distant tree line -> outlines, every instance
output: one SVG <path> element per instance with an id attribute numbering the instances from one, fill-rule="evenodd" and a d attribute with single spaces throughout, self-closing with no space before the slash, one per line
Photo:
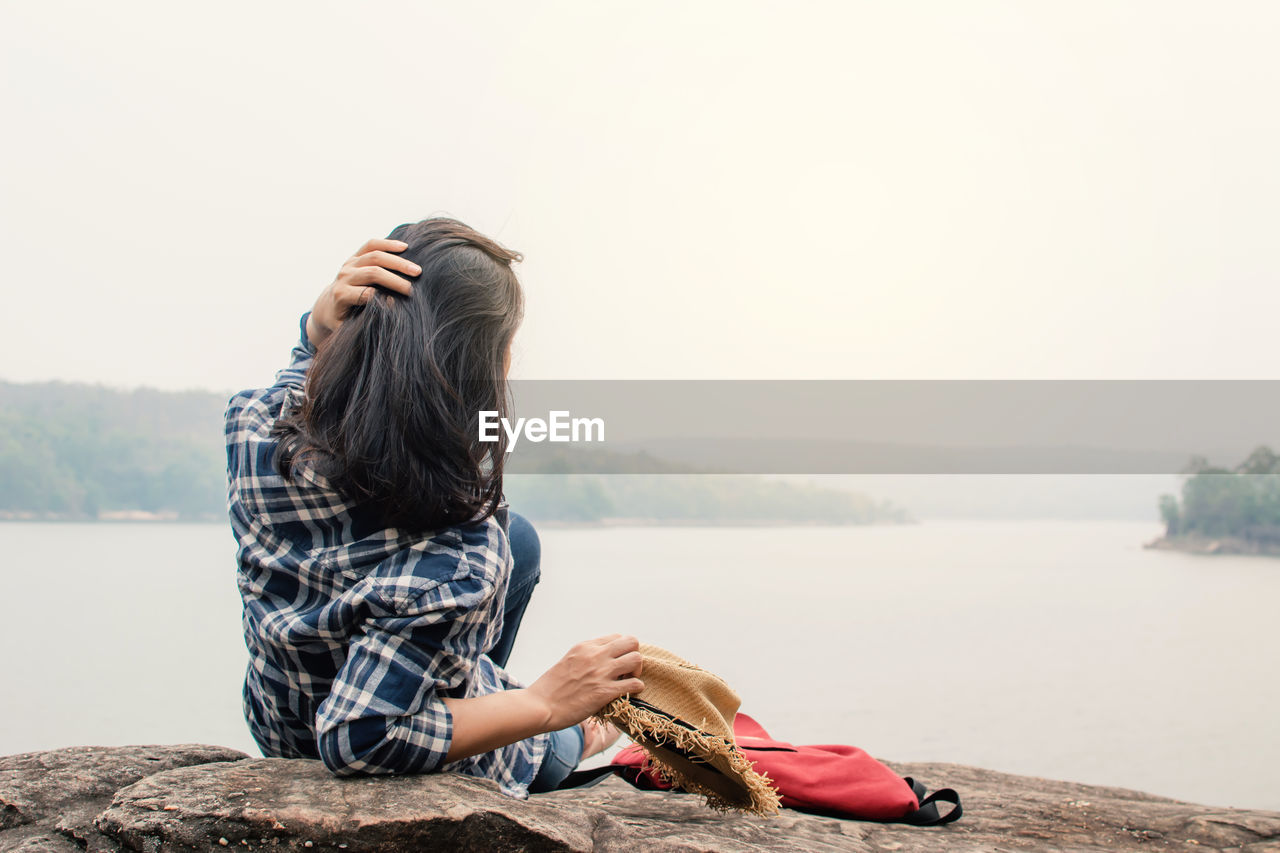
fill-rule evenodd
<path id="1" fill-rule="evenodd" d="M 1195 537 L 1239 539 L 1265 549 L 1280 548 L 1280 475 L 1280 457 L 1268 447 L 1257 447 L 1243 462 L 1232 469 L 1213 467 L 1203 458 L 1193 458 L 1182 487 L 1181 499 L 1168 493 L 1160 498 L 1159 507 L 1168 539 Z"/>
<path id="2" fill-rule="evenodd" d="M 122 391 L 91 385 L 62 383 L 0 384 L 0 518 L 96 519 L 114 513 L 139 511 L 188 520 L 225 519 L 225 459 L 223 417 L 228 395 L 203 392 Z M 577 453 L 542 453 L 521 457 L 505 481 L 507 495 L 514 508 L 537 520 L 578 522 L 625 519 L 701 522 L 800 522 L 849 524 L 906 520 L 904 511 L 855 493 L 755 477 L 690 474 L 687 466 L 672 465 L 643 453 L 619 454 L 600 449 Z M 606 475 L 587 473 L 594 469 L 624 472 Z"/>
<path id="3" fill-rule="evenodd" d="M 118 391 L 97 386 L 61 383 L 16 384 L 0 382 L 0 513 L 89 519 L 115 510 L 178 514 L 182 518 L 217 518 L 225 514 L 225 459 L 222 436 L 222 415 L 227 398 L 204 392 Z"/>

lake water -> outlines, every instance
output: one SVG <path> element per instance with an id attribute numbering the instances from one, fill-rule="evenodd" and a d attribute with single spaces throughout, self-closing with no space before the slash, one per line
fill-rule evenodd
<path id="1" fill-rule="evenodd" d="M 1128 787 L 1209 804 L 1280 809 L 1279 645 L 1274 634 L 1280 560 L 1242 557 L 1205 558 L 1140 548 L 1160 531 L 1152 524 L 1117 522 L 937 522 L 899 527 L 837 528 L 544 528 L 544 576 L 527 614 L 510 671 L 530 681 L 577 640 L 618 631 L 664 646 L 724 676 L 742 694 L 743 709 L 787 741 L 852 743 L 889 759 L 953 761 L 1021 773 Z M 240 684 L 245 662 L 230 530 L 219 525 L 0 524 L 8 676 L 0 695 L 0 754 L 87 744 L 194 742 L 222 744 L 256 754 L 240 714 Z"/>

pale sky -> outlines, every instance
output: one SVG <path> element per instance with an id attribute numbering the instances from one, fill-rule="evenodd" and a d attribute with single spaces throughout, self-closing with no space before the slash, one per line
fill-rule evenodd
<path id="1" fill-rule="evenodd" d="M 518 378 L 1278 378 L 1280 200 L 1280 6 L 1266 2 L 1211 2 L 549 3 L 41 3 L 0 5 L 1 112 L 5 123 L 0 223 L 5 276 L 0 322 L 0 380 L 85 380 L 117 386 L 235 390 L 268 380 L 296 338 L 296 321 L 354 248 L 403 222 L 447 212 L 521 251 L 529 311 L 516 345 Z"/>

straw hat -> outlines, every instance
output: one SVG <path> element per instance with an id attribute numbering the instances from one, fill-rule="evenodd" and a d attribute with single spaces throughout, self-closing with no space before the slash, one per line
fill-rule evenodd
<path id="1" fill-rule="evenodd" d="M 643 691 L 613 701 L 594 716 L 621 728 L 649 755 L 649 764 L 673 785 L 705 796 L 709 806 L 722 810 L 734 809 L 768 815 L 779 810 L 779 796 L 767 777 L 756 772 L 736 744 L 731 723 L 740 704 L 740 698 L 721 678 L 659 647 L 641 643 Z"/>

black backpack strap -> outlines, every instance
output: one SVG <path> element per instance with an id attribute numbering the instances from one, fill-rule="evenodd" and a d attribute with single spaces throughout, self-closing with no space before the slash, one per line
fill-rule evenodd
<path id="1" fill-rule="evenodd" d="M 642 767 L 609 764 L 589 769 L 573 771 L 557 786 L 556 790 L 595 786 L 611 775 L 616 775 L 636 787 L 646 790 L 656 790 L 654 784 L 644 773 Z"/>
<path id="2" fill-rule="evenodd" d="M 895 821 L 918 826 L 933 826 L 947 824 L 960 818 L 963 813 L 959 795 L 954 789 L 943 788 L 926 797 L 927 788 L 910 777 L 904 777 L 904 781 L 911 787 L 918 800 L 918 809 Z M 944 815 L 939 812 L 938 803 L 952 803 L 954 807 Z"/>
<path id="3" fill-rule="evenodd" d="M 616 772 L 620 775 L 625 768 L 609 765 L 605 765 L 589 769 L 572 771 L 554 790 L 560 790 L 594 786 Z"/>

